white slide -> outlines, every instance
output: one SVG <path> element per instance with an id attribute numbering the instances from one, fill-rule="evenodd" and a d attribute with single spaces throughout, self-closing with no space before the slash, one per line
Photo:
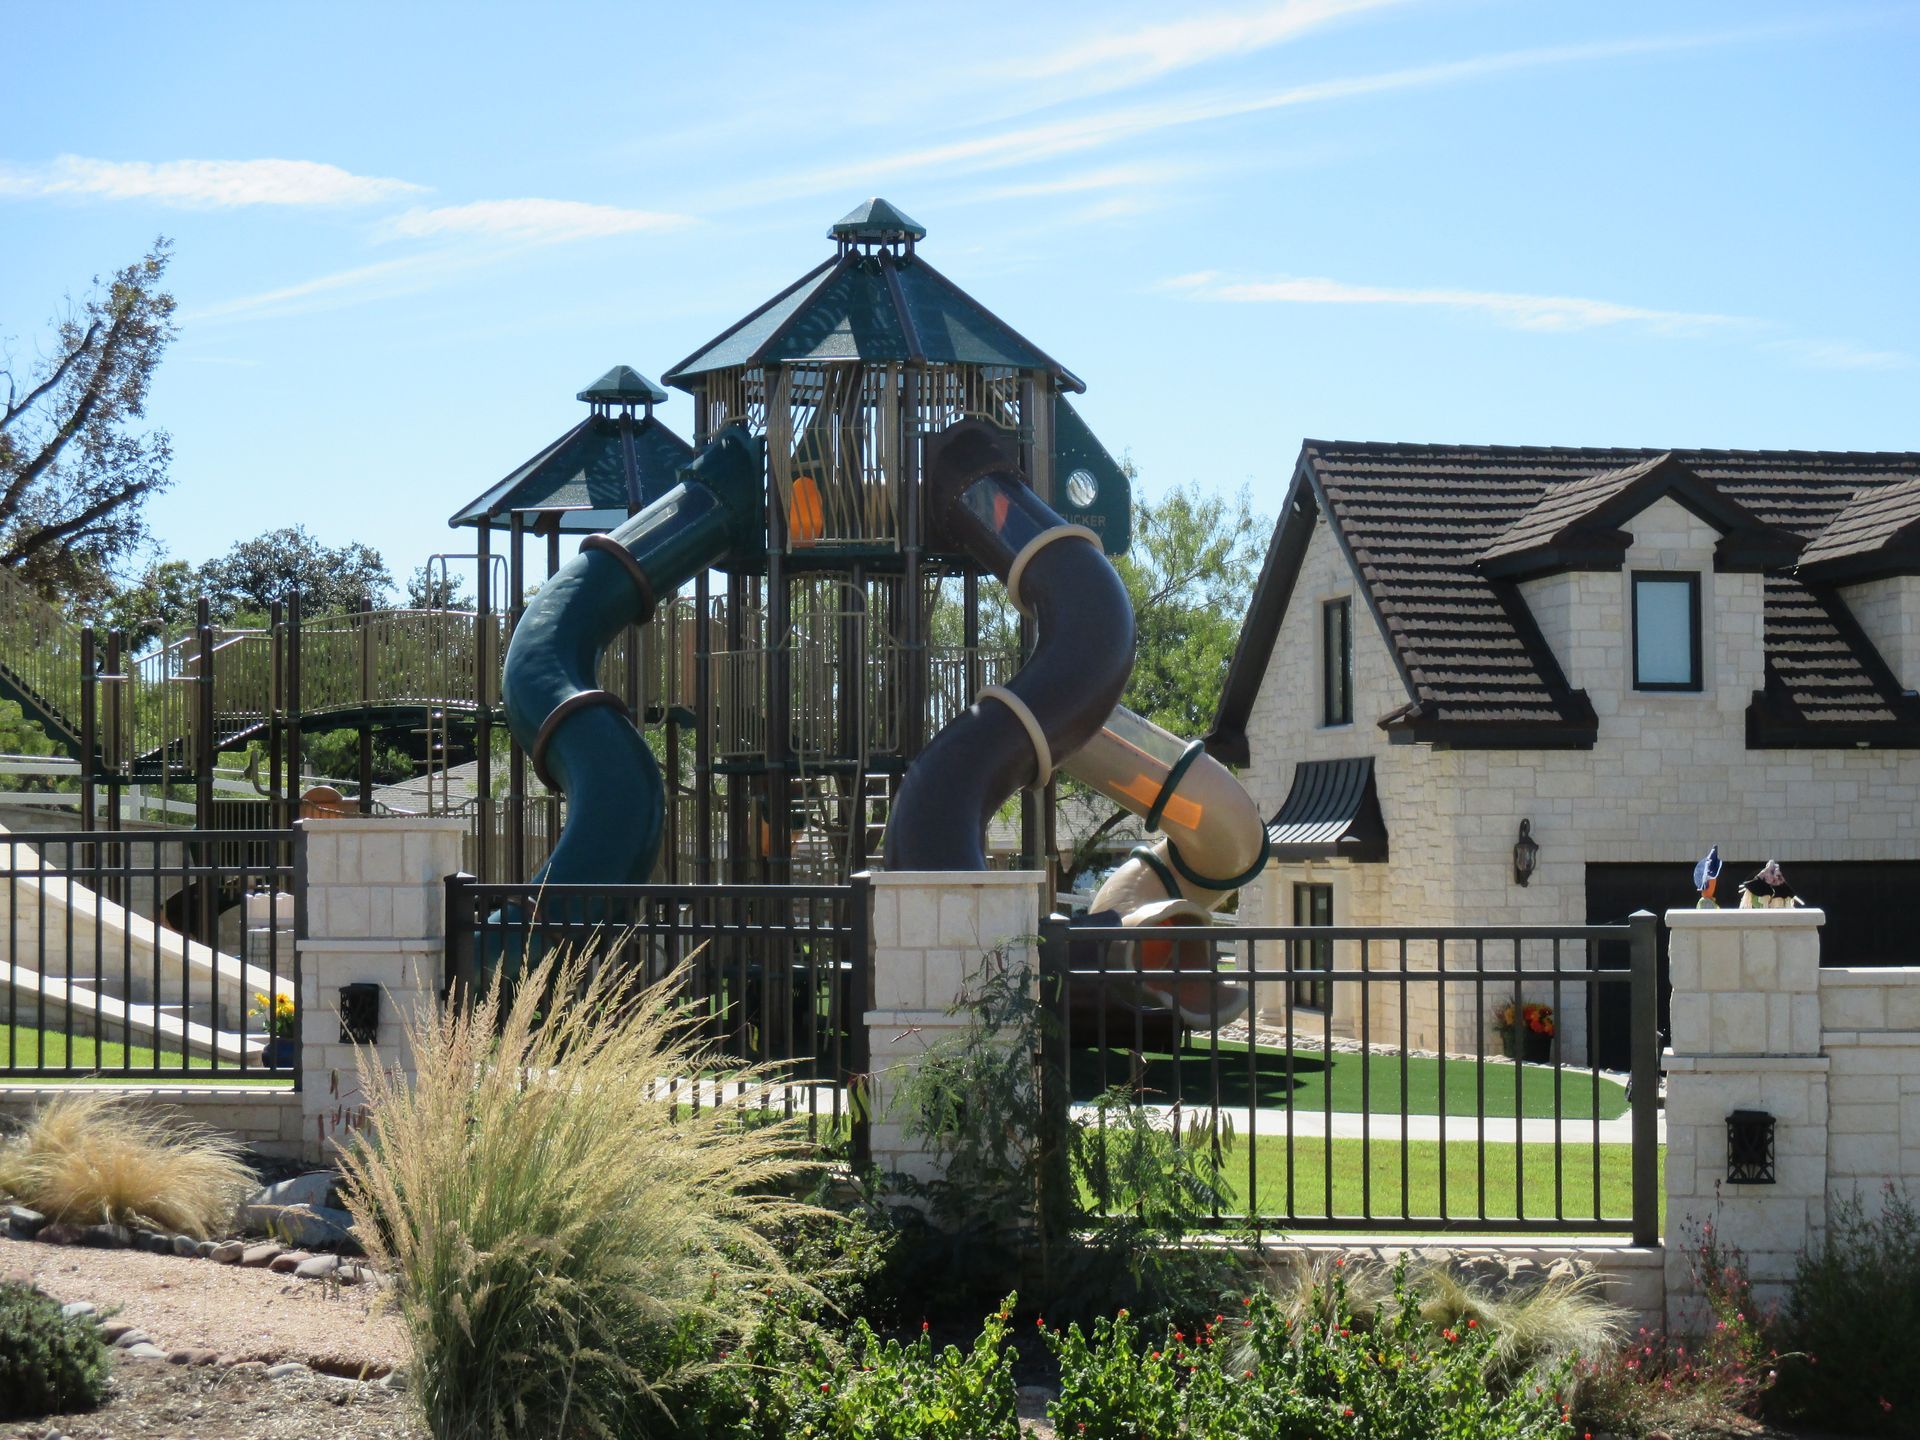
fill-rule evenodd
<path id="1" fill-rule="evenodd" d="M 235 1062 L 245 1055 L 257 1061 L 268 1037 L 265 1016 L 246 1033 L 216 1027 L 221 1016 L 231 1025 L 266 993 L 295 997 L 291 896 L 274 896 L 270 923 L 279 931 L 280 972 L 252 964 L 161 926 L 49 868 L 44 877 L 30 873 L 41 866 L 40 854 L 0 826 L 0 861 L 12 875 L 0 913 L 0 1002 L 14 1024 L 151 1044 L 152 1048 Z M 189 1017 L 198 1008 L 217 1024 L 202 1023 Z"/>

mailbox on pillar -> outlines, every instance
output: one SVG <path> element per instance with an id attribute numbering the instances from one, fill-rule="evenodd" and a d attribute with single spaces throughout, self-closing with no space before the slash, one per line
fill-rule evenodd
<path id="1" fill-rule="evenodd" d="M 372 983 L 352 983 L 340 987 L 341 1043 L 374 1044 L 378 1038 L 380 999 L 380 986 Z"/>
<path id="2" fill-rule="evenodd" d="M 1727 1119 L 1728 1147 L 1727 1181 L 1734 1184 L 1776 1184 L 1775 1147 L 1775 1118 L 1769 1112 L 1756 1110 L 1735 1110 Z"/>

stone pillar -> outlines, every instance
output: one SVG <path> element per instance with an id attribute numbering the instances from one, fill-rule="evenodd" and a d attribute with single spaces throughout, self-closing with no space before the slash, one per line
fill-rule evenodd
<path id="1" fill-rule="evenodd" d="M 873 917 L 872 1008 L 866 1013 L 872 1074 L 872 1150 L 876 1166 L 930 1180 L 936 1173 L 935 1161 L 908 1135 L 892 1104 L 903 1080 L 929 1048 L 967 1028 L 969 1016 L 948 1013 L 962 993 L 966 976 L 978 969 L 984 955 L 1000 947 L 1037 977 L 1037 937 L 1046 876 L 1042 871 L 986 872 L 872 872 Z"/>
<path id="2" fill-rule="evenodd" d="M 340 988 L 356 982 L 380 986 L 379 1027 L 373 1050 L 381 1069 L 406 1075 L 412 1068 L 402 1037 L 408 1019 L 439 1000 L 445 969 L 444 878 L 460 869 L 465 822 L 456 818 L 354 816 L 303 820 L 305 871 L 305 933 L 298 943 L 302 1024 L 300 1056 L 305 1153 L 310 1160 L 326 1160 L 330 1146 L 359 1120 L 364 1106 L 357 1067 L 363 1049 L 342 1039 Z"/>
<path id="3" fill-rule="evenodd" d="M 1670 910 L 1671 1047 L 1665 1058 L 1667 1081 L 1666 1233 L 1669 1325 L 1678 1333 L 1698 1333 L 1704 1328 L 1698 1294 L 1689 1279 L 1687 1222 L 1711 1222 L 1724 1242 L 1745 1252 L 1757 1295 L 1764 1301 L 1781 1299 L 1800 1250 L 1816 1239 L 1824 1226 L 1828 1129 L 1828 1060 L 1822 1052 L 1818 929 L 1825 917 L 1819 909 L 1703 910 Z M 1729 1184 L 1727 1119 L 1734 1110 L 1759 1110 L 1775 1117 L 1776 1179 L 1774 1184 Z"/>

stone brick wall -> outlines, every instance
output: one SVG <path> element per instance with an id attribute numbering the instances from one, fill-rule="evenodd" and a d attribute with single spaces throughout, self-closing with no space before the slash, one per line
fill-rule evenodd
<path id="1" fill-rule="evenodd" d="M 1353 924 L 1584 924 L 1589 863 L 1655 862 L 1687 867 L 1712 844 L 1744 846 L 1780 859 L 1790 872 L 1795 861 L 1920 859 L 1920 768 L 1907 752 L 1868 749 L 1748 751 L 1744 715 L 1764 670 L 1762 577 L 1713 572 L 1715 531 L 1676 503 L 1663 499 L 1628 523 L 1635 539 L 1621 572 L 1586 573 L 1530 583 L 1528 590 L 1572 684 L 1586 689 L 1600 721 L 1592 750 L 1445 750 L 1422 744 L 1392 744 L 1374 722 L 1411 698 L 1326 523 L 1317 526 L 1249 720 L 1249 789 L 1267 815 L 1279 807 L 1299 760 L 1371 754 L 1392 857 L 1385 865 L 1274 866 L 1245 893 L 1243 912 L 1251 922 L 1291 923 L 1290 883 L 1307 877 L 1334 883 L 1336 912 Z M 1629 580 L 1634 569 L 1697 570 L 1703 584 L 1705 687 L 1700 694 L 1632 690 Z M 1355 717 L 1352 727 L 1319 727 L 1319 600 L 1342 592 L 1355 595 Z M 1447 1036 L 1438 1035 L 1431 1012 L 1409 1014 L 1426 1047 L 1473 1048 L 1474 1007 L 1449 995 Z M 1530 818 L 1541 856 L 1529 887 L 1513 883 L 1510 851 L 1521 819 Z M 1562 1034 L 1578 1035 L 1585 1023 L 1576 1009 L 1562 1014 Z"/>
<path id="2" fill-rule="evenodd" d="M 873 1117 L 871 1140 L 874 1162 L 882 1168 L 927 1179 L 936 1174 L 933 1161 L 907 1133 L 896 1103 L 904 1079 L 926 1051 L 966 1029 L 970 1017 L 948 1013 L 962 993 L 965 981 L 989 951 L 1005 946 L 1010 959 L 1037 976 L 1036 944 L 1046 877 L 1043 871 L 995 872 L 873 872 L 872 992 L 865 1016 L 871 1051 Z"/>
<path id="3" fill-rule="evenodd" d="M 1762 1301 L 1782 1299 L 1799 1253 L 1820 1245 L 1835 1203 L 1856 1198 L 1871 1211 L 1889 1183 L 1920 1191 L 1920 967 L 1820 968 L 1819 938 L 1824 912 L 1809 910 L 1669 911 L 1673 1045 L 1668 1057 L 1666 1185 L 1669 1307 L 1677 1329 L 1699 1329 L 1703 1314 L 1686 1262 L 1685 1243 L 1701 1221 L 1712 1223 L 1726 1241 L 1744 1251 Z M 1727 1116 L 1739 1109 L 1763 1111 L 1774 1118 L 1775 1183 L 1734 1185 L 1728 1178 Z"/>
<path id="4" fill-rule="evenodd" d="M 247 1085 L 172 1085 L 162 1082 L 88 1086 L 89 1093 L 107 1093 L 134 1103 L 151 1105 L 190 1122 L 235 1136 L 241 1144 L 264 1155 L 298 1159 L 306 1157 L 305 1122 L 301 1096 L 293 1090 Z M 72 1093 L 72 1087 L 31 1083 L 0 1085 L 0 1114 L 21 1122 L 58 1094 Z"/>
<path id="5" fill-rule="evenodd" d="M 402 1037 L 408 1019 L 439 1000 L 445 965 L 444 879 L 459 870 L 464 821 L 423 817 L 350 817 L 304 820 L 307 934 L 300 940 L 302 1029 L 302 1097 L 308 1158 L 324 1159 L 328 1148 L 357 1123 L 364 1103 L 357 1073 L 363 1048 L 342 1040 L 339 1002 L 342 985 L 371 982 L 381 987 L 379 1030 L 372 1058 L 383 1070 L 406 1075 L 412 1070 Z"/>
<path id="6" fill-rule="evenodd" d="M 1842 598 L 1903 687 L 1910 690 L 1920 689 L 1920 576 L 1902 575 L 1842 588 Z"/>

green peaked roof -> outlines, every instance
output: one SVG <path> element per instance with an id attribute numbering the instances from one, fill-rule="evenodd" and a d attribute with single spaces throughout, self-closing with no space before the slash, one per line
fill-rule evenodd
<path id="1" fill-rule="evenodd" d="M 664 383 L 691 390 L 697 376 L 723 369 L 778 364 L 925 362 L 1006 367 L 1047 372 L 1060 390 L 1084 391 L 1083 382 L 911 251 L 865 253 L 846 245 L 840 254 L 825 261 L 663 374 Z M 835 227 L 861 224 L 860 216 L 877 206 L 911 227 L 887 202 L 875 200 Z"/>
<path id="2" fill-rule="evenodd" d="M 905 239 L 915 241 L 924 239 L 927 233 L 924 227 L 886 200 L 875 197 L 856 207 L 832 226 L 828 238 L 845 241 L 883 243 Z"/>
<path id="3" fill-rule="evenodd" d="M 518 510 L 564 510 L 558 525 L 564 533 L 588 534 L 609 530 L 677 484 L 677 471 L 694 454 L 691 446 L 658 418 L 627 413 L 590 415 L 453 515 L 449 526 L 491 526 Z"/>
<path id="4" fill-rule="evenodd" d="M 630 366 L 622 364 L 613 367 L 590 386 L 578 393 L 577 398 L 583 402 L 626 405 L 664 403 L 668 397 L 665 391 Z"/>

